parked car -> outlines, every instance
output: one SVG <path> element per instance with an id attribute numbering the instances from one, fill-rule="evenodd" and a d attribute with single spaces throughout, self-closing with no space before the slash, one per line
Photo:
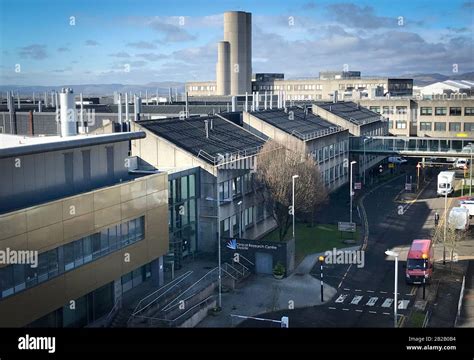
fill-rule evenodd
<path id="1" fill-rule="evenodd" d="M 455 161 L 454 166 L 454 167 L 459 169 L 463 169 L 469 165 L 469 161 L 467 159 L 463 158 L 459 158 Z"/>
<path id="2" fill-rule="evenodd" d="M 471 219 L 473 215 L 474 217 L 474 198 L 472 197 L 467 197 L 460 199 L 460 206 L 469 210 L 469 216 Z"/>
<path id="3" fill-rule="evenodd" d="M 407 162 L 408 160 L 402 157 L 389 157 L 388 160 L 389 163 L 400 164 L 408 163 Z"/>

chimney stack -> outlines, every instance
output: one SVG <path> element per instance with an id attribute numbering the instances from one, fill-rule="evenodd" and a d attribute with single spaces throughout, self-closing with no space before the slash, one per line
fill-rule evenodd
<path id="1" fill-rule="evenodd" d="M 206 138 L 209 138 L 209 133 L 208 120 L 207 119 L 205 120 L 204 121 L 205 126 Z"/>
<path id="2" fill-rule="evenodd" d="M 69 88 L 63 88 L 59 95 L 60 105 L 60 114 L 61 132 L 61 136 L 64 137 L 73 136 L 77 134 L 76 123 L 76 119 L 75 102 L 74 97 L 73 90 Z"/>

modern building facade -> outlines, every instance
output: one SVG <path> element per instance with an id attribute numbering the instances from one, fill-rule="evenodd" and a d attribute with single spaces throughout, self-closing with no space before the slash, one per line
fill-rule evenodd
<path id="1" fill-rule="evenodd" d="M 262 137 L 273 139 L 290 149 L 311 155 L 317 163 L 323 181 L 329 191 L 333 191 L 348 182 L 348 168 L 344 166 L 344 159 L 349 159 L 349 131 L 343 127 L 335 125 L 318 116 L 298 107 L 291 107 L 284 109 L 276 109 L 242 113 L 244 128 Z"/>
<path id="2" fill-rule="evenodd" d="M 264 210 L 263 199 L 253 187 L 253 169 L 256 155 L 266 141 L 219 115 L 205 117 L 181 119 L 177 118 L 171 119 L 141 121 L 132 124 L 133 130 L 145 132 L 148 138 L 140 139 L 132 142 L 132 154 L 138 156 L 162 171 L 178 172 L 180 177 L 191 168 L 199 168 L 198 173 L 193 169 L 194 178 L 190 172 L 187 176 L 188 187 L 183 188 L 191 195 L 191 184 L 194 184 L 194 195 L 200 194 L 196 204 L 198 226 L 196 252 L 215 252 L 217 248 L 217 237 L 219 232 L 222 237 L 237 236 L 249 239 L 258 239 L 275 227 L 275 223 Z M 182 222 L 183 209 L 178 206 L 171 210 L 170 218 L 173 223 Z M 172 188 L 171 192 L 179 191 L 183 194 L 176 183 Z M 175 175 L 170 173 L 170 180 Z M 184 187 L 182 178 L 180 186 Z"/>
<path id="3" fill-rule="evenodd" d="M 365 100 L 359 100 L 360 105 L 380 114 L 388 120 L 388 130 L 390 134 L 398 136 L 441 137 L 474 137 L 474 98 L 461 98 L 454 96 L 450 98 L 440 96 L 436 96 L 431 99 L 406 99 L 396 98 Z"/>
<path id="4" fill-rule="evenodd" d="M 3 135 L 0 151 L 1 182 L 0 199 L 0 251 L 10 253 L 27 251 L 37 255 L 37 264 L 7 261 L 0 264 L 0 326 L 7 327 L 39 326 L 44 327 L 80 327 L 90 325 L 104 318 L 130 289 L 145 281 L 151 280 L 156 287 L 163 284 L 163 258 L 168 249 L 168 228 L 166 223 L 168 208 L 167 174 L 149 170 L 142 173 L 134 158 L 129 157 L 129 141 L 143 137 L 145 133 L 118 133 L 114 134 L 67 137 L 67 141 L 58 137 L 30 138 Z"/>

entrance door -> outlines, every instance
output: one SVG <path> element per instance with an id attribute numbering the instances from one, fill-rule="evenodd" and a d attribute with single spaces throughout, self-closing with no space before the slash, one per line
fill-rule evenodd
<path id="1" fill-rule="evenodd" d="M 272 255 L 267 253 L 266 253 L 259 252 L 255 253 L 255 265 L 256 273 L 259 274 L 272 274 L 273 270 L 273 257 Z"/>

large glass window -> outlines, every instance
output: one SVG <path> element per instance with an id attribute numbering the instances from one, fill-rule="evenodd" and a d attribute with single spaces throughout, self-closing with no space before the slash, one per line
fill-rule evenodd
<path id="1" fill-rule="evenodd" d="M 188 178 L 187 176 L 183 176 L 181 179 L 181 198 L 182 200 L 186 200 L 188 197 Z"/>
<path id="2" fill-rule="evenodd" d="M 469 116 L 474 116 L 474 107 L 465 107 L 464 114 L 464 115 Z"/>
<path id="3" fill-rule="evenodd" d="M 432 126 L 431 122 L 420 122 L 420 130 L 423 131 L 431 131 L 432 127 Z"/>
<path id="4" fill-rule="evenodd" d="M 447 113 L 447 108 L 445 107 L 435 107 L 435 115 L 438 116 L 445 116 Z"/>
<path id="5" fill-rule="evenodd" d="M 190 176 L 189 174 L 189 197 L 191 198 L 196 196 L 196 193 L 195 174 L 191 174 Z"/>
<path id="6" fill-rule="evenodd" d="M 449 123 L 449 131 L 461 131 L 461 123 L 459 122 L 453 122 Z"/>
<path id="7" fill-rule="evenodd" d="M 462 112 L 461 111 L 461 107 L 451 107 L 449 108 L 450 110 L 450 116 L 461 116 Z"/>
<path id="8" fill-rule="evenodd" d="M 474 131 L 474 123 L 464 123 L 464 131 L 470 131 L 468 132 Z"/>
<path id="9" fill-rule="evenodd" d="M 74 247 L 75 263 L 75 267 L 82 265 L 84 263 L 83 246 L 83 241 L 81 240 L 79 240 L 74 242 Z"/>
<path id="10" fill-rule="evenodd" d="M 421 107 L 420 110 L 420 115 L 425 116 L 431 116 L 432 114 L 432 107 Z"/>
<path id="11" fill-rule="evenodd" d="M 446 123 L 444 122 L 435 122 L 434 129 L 436 131 L 446 131 Z"/>
<path id="12" fill-rule="evenodd" d="M 71 243 L 64 245 L 63 250 L 64 248 L 64 255 L 65 267 L 65 271 L 68 271 L 74 268 L 74 243 Z"/>
<path id="13" fill-rule="evenodd" d="M 83 239 L 83 245 L 84 259 L 84 263 L 86 263 L 92 260 L 92 245 L 91 236 L 88 236 Z"/>

